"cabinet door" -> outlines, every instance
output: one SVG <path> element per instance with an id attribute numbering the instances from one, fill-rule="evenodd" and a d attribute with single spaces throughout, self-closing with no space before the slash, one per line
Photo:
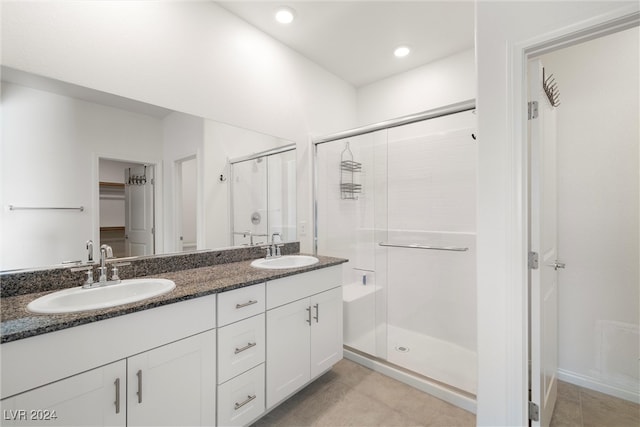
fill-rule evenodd
<path id="1" fill-rule="evenodd" d="M 126 362 L 123 360 L 32 390 L 2 401 L 2 426 L 126 426 Z"/>
<path id="2" fill-rule="evenodd" d="M 320 293 L 311 297 L 312 326 L 311 329 L 311 378 L 314 378 L 330 368 L 343 357 L 343 325 L 342 318 L 343 312 L 342 287 L 338 287 L 331 290 Z"/>
<path id="3" fill-rule="evenodd" d="M 310 350 L 310 322 L 309 298 L 290 303 L 267 312 L 267 354 L 266 358 L 267 370 L 267 408 L 270 408 L 308 382 L 310 378 L 310 368 L 309 364 Z"/>
<path id="4" fill-rule="evenodd" d="M 184 426 L 215 425 L 215 331 L 212 330 L 145 352 L 127 359 L 128 390 L 127 397 L 128 404 L 127 409 L 128 426 Z"/>

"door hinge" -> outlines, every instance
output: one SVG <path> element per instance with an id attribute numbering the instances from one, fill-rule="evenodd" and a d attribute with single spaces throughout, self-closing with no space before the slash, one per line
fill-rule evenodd
<path id="1" fill-rule="evenodd" d="M 532 102 L 528 102 L 528 118 L 529 120 L 538 118 L 538 102 L 536 101 L 530 101 Z"/>
<path id="2" fill-rule="evenodd" d="M 538 269 L 539 267 L 539 257 L 537 252 L 529 252 L 528 257 L 528 265 L 529 269 Z"/>
<path id="3" fill-rule="evenodd" d="M 151 233 L 152 235 L 155 234 L 155 229 L 153 226 L 151 229 Z"/>
<path id="4" fill-rule="evenodd" d="M 155 181 L 154 178 L 151 178 L 150 180 L 150 184 L 153 185 L 155 185 Z"/>
<path id="5" fill-rule="evenodd" d="M 529 401 L 529 419 L 532 421 L 539 421 L 539 406 L 533 402 Z"/>

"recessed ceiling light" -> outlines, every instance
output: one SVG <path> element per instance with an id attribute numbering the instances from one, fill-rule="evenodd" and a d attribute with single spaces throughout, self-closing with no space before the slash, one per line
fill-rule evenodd
<path id="1" fill-rule="evenodd" d="M 276 12 L 275 17 L 276 21 L 277 21 L 282 24 L 287 24 L 291 23 L 294 19 L 295 15 L 294 10 L 288 7 L 280 7 Z"/>
<path id="2" fill-rule="evenodd" d="M 394 55 L 399 58 L 406 57 L 410 52 L 411 51 L 409 47 L 407 46 L 398 46 L 394 51 Z"/>

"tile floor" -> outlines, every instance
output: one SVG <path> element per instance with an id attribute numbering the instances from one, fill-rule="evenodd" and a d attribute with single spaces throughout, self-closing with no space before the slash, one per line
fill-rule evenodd
<path id="1" fill-rule="evenodd" d="M 330 371 L 282 404 L 257 422 L 253 427 L 274 426 L 432 426 L 475 426 L 475 415 L 390 378 L 348 360 L 344 359 Z"/>
<path id="2" fill-rule="evenodd" d="M 558 385 L 558 397 L 550 427 L 640 427 L 640 405 L 591 390 L 560 381 Z"/>
<path id="3" fill-rule="evenodd" d="M 340 362 L 330 371 L 282 404 L 253 425 L 253 427 L 278 426 L 330 426 L 334 427 L 341 426 L 475 426 L 475 415 L 383 375 L 345 359 Z M 566 383 L 559 382 L 558 399 L 551 427 L 640 427 L 640 409 L 639 405 Z"/>

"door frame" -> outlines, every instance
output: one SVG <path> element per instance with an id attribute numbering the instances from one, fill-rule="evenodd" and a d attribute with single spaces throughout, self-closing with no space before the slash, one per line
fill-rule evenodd
<path id="1" fill-rule="evenodd" d="M 508 47 L 510 61 L 509 65 L 508 108 L 512 146 L 510 159 L 510 174 L 509 197 L 511 209 L 508 213 L 510 228 L 507 243 L 509 254 L 507 276 L 509 282 L 516 285 L 510 287 L 506 296 L 511 325 L 507 330 L 507 349 L 508 355 L 505 368 L 509 379 L 507 385 L 509 400 L 508 419 L 514 420 L 519 419 L 525 426 L 528 421 L 529 383 L 529 299 L 528 295 L 529 281 L 528 253 L 530 244 L 528 234 L 529 226 L 529 175 L 529 144 L 527 128 L 527 92 L 528 76 L 527 65 L 529 60 L 550 52 L 640 25 L 640 14 L 635 7 L 620 9 L 540 35 Z"/>
<path id="2" fill-rule="evenodd" d="M 95 213 L 92 220 L 93 235 L 92 239 L 95 243 L 100 241 L 100 222 L 99 211 L 100 201 L 99 186 L 100 178 L 99 163 L 100 159 L 124 162 L 152 165 L 154 168 L 153 202 L 154 216 L 154 255 L 164 253 L 164 237 L 162 224 L 164 220 L 163 209 L 163 200 L 162 196 L 163 192 L 163 182 L 162 161 L 142 158 L 135 156 L 128 156 L 124 158 L 120 155 L 107 154 L 103 153 L 94 153 L 93 164 L 93 209 Z"/>
<path id="3" fill-rule="evenodd" d="M 202 226 L 199 218 L 201 217 L 200 210 L 201 199 L 199 190 L 200 174 L 199 156 L 198 153 L 176 159 L 173 164 L 174 172 L 174 193 L 173 214 L 174 222 L 172 238 L 174 242 L 175 248 L 178 252 L 184 252 L 180 238 L 183 233 L 182 226 L 183 221 L 182 214 L 182 208 L 183 200 L 182 196 L 183 170 L 183 166 L 184 162 L 194 160 L 196 167 L 196 204 L 195 208 L 196 218 L 196 250 L 201 249 L 202 243 Z"/>

